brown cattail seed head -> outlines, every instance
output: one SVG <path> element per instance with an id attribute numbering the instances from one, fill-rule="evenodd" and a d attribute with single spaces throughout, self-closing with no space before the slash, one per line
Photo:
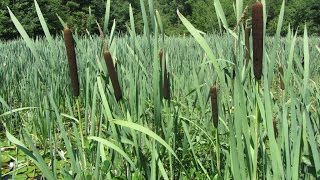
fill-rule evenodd
<path id="1" fill-rule="evenodd" d="M 210 88 L 211 105 L 212 107 L 212 114 L 214 127 L 217 128 L 218 126 L 218 110 L 217 95 L 217 88 L 214 86 Z"/>
<path id="2" fill-rule="evenodd" d="M 258 1 L 252 7 L 252 28 L 253 48 L 253 56 L 254 74 L 257 80 L 261 80 L 262 70 L 263 48 L 263 7 L 262 3 Z"/>
<path id="3" fill-rule="evenodd" d="M 273 125 L 274 131 L 274 135 L 277 139 L 278 135 L 278 131 L 276 119 L 273 119 Z"/>
<path id="4" fill-rule="evenodd" d="M 245 48 L 247 49 L 245 49 L 246 65 L 247 66 L 249 62 L 250 58 L 250 41 L 249 43 L 250 38 L 251 28 L 248 28 L 248 26 L 245 30 Z"/>
<path id="5" fill-rule="evenodd" d="M 165 69 L 164 79 L 163 88 L 163 95 L 164 99 L 165 99 L 169 100 L 170 98 L 170 82 L 169 73 L 165 71 L 167 70 Z"/>
<path id="6" fill-rule="evenodd" d="M 284 90 L 285 89 L 285 85 L 283 80 L 283 76 L 284 74 L 282 66 L 279 66 L 278 70 L 279 70 L 280 81 L 279 79 L 280 82 L 280 86 L 281 90 Z"/>
<path id="7" fill-rule="evenodd" d="M 113 86 L 116 100 L 119 101 L 122 97 L 122 93 L 119 82 L 117 73 L 114 66 L 113 62 L 112 57 L 108 49 L 106 47 L 104 50 L 104 57 L 105 61 L 108 71 L 111 80 L 112 86 Z"/>
<path id="8" fill-rule="evenodd" d="M 67 27 L 65 27 L 64 30 L 64 37 L 67 54 L 70 75 L 72 87 L 72 91 L 74 96 L 79 96 L 79 81 L 78 76 L 76 59 L 75 50 L 74 41 L 71 30 Z"/>
<path id="9" fill-rule="evenodd" d="M 160 65 L 160 68 L 162 68 L 162 63 L 163 53 L 163 49 L 160 49 L 158 53 Z"/>
<path id="10" fill-rule="evenodd" d="M 165 60 L 163 61 L 163 53 L 163 49 L 160 49 L 158 55 L 159 55 L 159 59 L 161 72 L 162 72 L 162 61 L 163 63 L 164 61 L 164 72 L 163 85 L 162 89 L 163 93 L 163 98 L 169 100 L 170 98 L 170 84 L 169 73 L 167 71 L 166 61 Z"/>

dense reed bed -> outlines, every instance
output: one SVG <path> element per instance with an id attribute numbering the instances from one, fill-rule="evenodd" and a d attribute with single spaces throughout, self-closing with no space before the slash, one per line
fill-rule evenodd
<path id="1" fill-rule="evenodd" d="M 222 35 L 202 35 L 180 12 L 176 13 L 191 35 L 175 37 L 165 37 L 160 17 L 150 5 L 149 12 L 154 12 L 154 24 L 145 26 L 144 35 L 136 35 L 134 29 L 134 20 L 131 21 L 128 34 L 119 37 L 111 27 L 103 41 L 97 36 L 74 36 L 79 84 L 79 93 L 73 90 L 69 73 L 76 68 L 69 69 L 66 49 L 63 37 L 52 38 L 46 31 L 46 37 L 42 39 L 30 40 L 11 11 L 10 15 L 23 39 L 9 42 L 0 42 L 0 139 L 0 156 L 1 178 L 31 178 L 43 176 L 47 179 L 242 179 L 316 179 L 320 177 L 319 145 L 320 141 L 320 113 L 319 64 L 320 54 L 318 46 L 320 42 L 318 37 L 308 37 L 306 29 L 304 37 L 297 37 L 291 29 L 286 37 L 280 37 L 279 31 L 274 37 L 266 37 L 263 33 L 263 50 L 258 53 L 263 63 L 258 72 L 260 80 L 258 85 L 255 79 L 253 55 L 253 36 L 245 39 L 245 30 L 240 25 L 235 32 L 229 31 Z M 242 6 L 238 3 L 235 7 L 237 19 L 241 18 Z M 230 30 L 223 20 L 223 14 L 219 14 L 223 26 Z M 146 12 L 144 4 L 141 0 L 142 12 Z M 104 42 L 108 48 L 107 53 L 103 47 Z M 41 11 L 37 9 L 38 16 L 41 17 Z M 279 20 L 283 16 L 283 6 Z M 304 56 L 304 65 L 300 62 Z"/>

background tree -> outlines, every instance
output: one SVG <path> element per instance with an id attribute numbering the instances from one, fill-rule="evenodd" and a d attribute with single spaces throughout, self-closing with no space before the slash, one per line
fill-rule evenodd
<path id="1" fill-rule="evenodd" d="M 62 27 L 56 15 L 57 14 L 73 29 L 79 34 L 86 35 L 86 28 L 92 33 L 98 33 L 95 22 L 96 20 L 102 25 L 104 21 L 105 7 L 106 0 L 38 0 L 39 5 L 47 22 L 50 31 L 53 35 L 60 34 Z M 166 35 L 174 35 L 187 33 L 186 29 L 181 23 L 176 13 L 177 8 L 192 23 L 199 29 L 208 33 L 212 33 L 219 30 L 218 20 L 216 16 L 214 5 L 212 0 L 154 0 L 156 9 L 160 12 L 165 30 Z M 7 8 L 8 5 L 31 37 L 42 36 L 43 34 L 34 6 L 34 0 L 0 0 L 0 39 L 5 40 L 13 39 L 19 37 L 19 35 L 10 18 Z M 281 34 L 285 36 L 289 23 L 293 29 L 299 29 L 299 34 L 302 34 L 304 24 L 307 24 L 309 34 L 320 35 L 320 0 L 286 0 L 286 5 L 284 21 L 284 25 Z M 137 33 L 143 33 L 143 23 L 139 0 L 111 0 L 111 9 L 109 27 L 110 28 L 115 18 L 116 22 L 116 30 L 121 33 L 126 33 L 127 29 L 126 24 L 129 24 L 129 4 L 131 4 L 134 14 L 136 29 Z M 267 33 L 272 36 L 275 32 L 282 2 L 281 0 L 268 0 L 267 8 L 268 20 Z M 220 1 L 231 29 L 237 24 L 233 7 L 236 0 L 220 0 Z M 244 0 L 244 7 L 248 5 L 248 14 L 251 15 L 251 6 L 257 0 Z M 144 0 L 146 7 L 148 12 L 148 0 Z M 91 9 L 91 16 L 89 16 L 89 6 Z"/>

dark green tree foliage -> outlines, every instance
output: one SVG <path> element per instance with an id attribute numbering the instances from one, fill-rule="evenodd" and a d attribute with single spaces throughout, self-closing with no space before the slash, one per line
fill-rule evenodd
<path id="1" fill-rule="evenodd" d="M 57 14 L 65 21 L 67 22 L 68 26 L 78 33 L 85 35 L 87 29 L 92 33 L 98 33 L 97 27 L 95 22 L 98 21 L 102 26 L 104 21 L 105 7 L 106 0 L 38 0 L 39 5 L 47 22 L 50 32 L 54 35 L 61 34 L 62 27 L 56 15 Z M 205 32 L 211 33 L 219 30 L 218 20 L 216 14 L 213 0 L 154 0 L 156 9 L 158 10 L 162 18 L 163 23 L 166 35 L 174 35 L 187 33 L 186 29 L 181 23 L 176 13 L 177 9 L 185 16 L 199 29 Z M 11 9 L 30 36 L 34 37 L 44 35 L 38 19 L 34 5 L 34 0 L 0 0 L 0 39 L 7 40 L 20 37 L 10 18 L 8 13 L 7 6 Z M 303 34 L 303 25 L 307 23 L 309 34 L 320 35 L 320 0 L 286 0 L 285 18 L 283 24 L 282 35 L 285 35 L 287 28 L 285 27 L 289 25 L 294 29 L 299 29 L 299 34 Z M 114 18 L 116 21 L 116 28 L 117 32 L 126 33 L 129 22 L 129 3 L 133 7 L 136 29 L 138 33 L 143 33 L 143 23 L 139 0 L 111 0 L 111 8 L 110 19 L 108 27 L 111 28 Z M 282 1 L 283 0 L 268 0 L 267 8 L 268 20 L 267 33 L 272 36 L 275 32 Z M 222 6 L 224 10 L 230 28 L 234 28 L 237 24 L 233 7 L 236 0 L 220 0 Z M 250 7 L 257 0 L 244 0 L 244 6 Z M 148 16 L 149 15 L 148 0 L 144 0 Z M 89 6 L 91 9 L 91 16 L 89 16 Z"/>
<path id="2" fill-rule="evenodd" d="M 42 29 L 37 16 L 33 0 L 3 0 L 0 4 L 0 39 L 10 39 L 20 37 L 16 29 L 11 21 L 7 7 L 8 6 L 18 19 L 30 36 L 33 37 L 43 34 Z M 56 28 L 61 26 L 60 23 L 56 17 L 55 13 L 59 11 L 59 0 L 40 0 L 38 3 L 44 15 L 45 19 L 48 23 L 49 28 L 53 34 L 59 30 Z"/>
<path id="3" fill-rule="evenodd" d="M 320 1 L 318 0 L 313 0 L 307 1 L 297 0 L 293 5 L 292 9 L 293 9 L 297 10 L 292 14 L 292 24 L 294 28 L 300 27 L 299 30 L 300 33 L 303 33 L 303 27 L 305 23 L 306 23 L 309 29 L 310 34 L 320 35 Z"/>
<path id="4" fill-rule="evenodd" d="M 126 30 L 126 25 L 129 21 L 130 18 L 129 13 L 129 7 L 130 1 L 124 0 L 116 0 L 118 1 L 113 1 L 112 3 L 110 15 L 110 21 L 109 27 L 111 27 L 114 19 L 116 20 L 116 25 L 117 30 L 121 32 L 125 32 L 127 29 Z M 132 5 L 134 5 L 133 3 Z"/>

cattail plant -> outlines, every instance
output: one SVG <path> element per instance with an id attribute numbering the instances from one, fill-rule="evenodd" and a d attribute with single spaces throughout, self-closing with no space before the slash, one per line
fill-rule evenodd
<path id="1" fill-rule="evenodd" d="M 113 62 L 111 54 L 108 49 L 108 48 L 105 47 L 104 50 L 104 57 L 105 61 L 108 71 L 114 90 L 116 100 L 119 101 L 122 97 L 122 93 L 119 82 L 118 76 L 115 68 Z"/>
<path id="2" fill-rule="evenodd" d="M 78 97 L 76 100 L 77 107 L 78 111 L 78 116 L 79 124 L 82 149 L 85 149 L 83 130 L 83 121 L 81 117 L 80 106 L 79 93 L 80 95 L 79 86 L 79 80 L 78 76 L 76 58 L 75 49 L 73 36 L 71 31 L 66 25 L 64 28 L 64 37 L 67 54 L 69 67 L 70 74 L 73 93 L 74 96 Z M 86 156 L 84 152 L 82 150 L 82 163 L 85 167 L 86 166 L 85 157 Z"/>
<path id="3" fill-rule="evenodd" d="M 257 80 L 261 80 L 262 70 L 263 48 L 263 6 L 261 2 L 259 1 L 257 1 L 252 7 L 252 28 L 253 48 L 253 60 L 254 74 Z"/>
<path id="4" fill-rule="evenodd" d="M 70 76 L 71 80 L 72 90 L 74 96 L 78 97 L 80 92 L 79 91 L 79 82 L 77 68 L 76 58 L 74 42 L 73 36 L 71 30 L 66 26 L 64 29 L 64 37 L 67 54 L 68 61 L 69 67 Z"/>
<path id="5" fill-rule="evenodd" d="M 262 71 L 263 47 L 263 6 L 261 2 L 257 1 L 252 7 L 252 28 L 253 50 L 253 62 L 254 74 L 257 81 L 260 81 L 262 75 Z M 254 147 L 253 174 L 254 180 L 257 176 L 257 170 L 259 155 L 258 157 L 259 148 L 258 144 L 259 140 L 259 125 L 261 118 L 261 113 L 257 102 L 256 107 L 256 116 L 254 135 L 255 136 L 254 141 Z M 260 87 L 258 82 L 257 85 L 257 91 L 259 92 Z"/>
<path id="6" fill-rule="evenodd" d="M 170 84 L 169 73 L 167 71 L 166 61 L 164 59 L 164 72 L 163 83 L 162 92 L 163 90 L 163 95 L 164 99 L 169 100 L 170 98 Z M 162 73 L 162 67 L 163 53 L 163 49 L 160 49 L 158 54 L 159 56 L 159 58 L 161 70 Z"/>
<path id="7" fill-rule="evenodd" d="M 216 86 L 214 86 L 210 88 L 211 105 L 212 107 L 212 114 L 214 127 L 217 128 L 218 126 L 218 110 L 217 95 L 217 90 Z"/>

